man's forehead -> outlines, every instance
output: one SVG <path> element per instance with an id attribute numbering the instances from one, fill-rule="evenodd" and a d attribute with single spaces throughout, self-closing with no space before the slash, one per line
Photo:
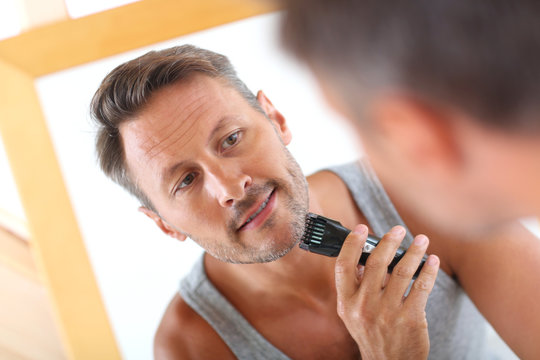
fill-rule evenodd
<path id="1" fill-rule="evenodd" d="M 120 132 L 123 141 L 126 154 L 128 156 L 132 154 L 137 157 L 151 159 L 174 144 L 179 146 L 193 138 L 196 133 L 196 121 L 189 121 L 185 119 L 176 119 L 173 117 L 163 117 L 163 121 L 154 121 L 158 116 L 146 118 L 142 117 L 126 123 L 120 127 Z"/>
<path id="2" fill-rule="evenodd" d="M 138 116 L 121 124 L 120 129 L 128 162 L 136 161 L 140 162 L 158 158 L 176 157 L 195 148 L 203 146 L 230 123 L 242 118 L 243 108 L 247 111 L 253 110 L 235 89 L 222 84 L 221 81 L 203 75 L 194 77 L 186 82 L 175 84 L 159 90 L 152 98 Z M 240 101 L 241 106 L 235 101 Z"/>
<path id="3" fill-rule="evenodd" d="M 225 99 L 227 95 L 222 93 L 219 86 L 208 82 L 211 78 L 203 76 L 188 81 L 174 84 L 161 89 L 154 94 L 142 111 L 133 118 L 120 125 L 120 131 L 123 137 L 134 137 L 142 147 L 148 150 L 175 134 L 184 134 L 184 136 L 192 136 L 197 127 L 211 125 L 219 114 L 227 109 L 222 107 L 228 103 Z"/>
<path id="4" fill-rule="evenodd" d="M 187 119 L 191 117 L 195 112 L 209 102 L 217 103 L 224 99 L 226 89 L 216 80 L 206 76 L 200 75 L 194 75 L 188 78 L 169 85 L 156 91 L 151 97 L 140 113 L 136 117 L 136 118 L 158 123 L 166 122 L 166 120 Z"/>

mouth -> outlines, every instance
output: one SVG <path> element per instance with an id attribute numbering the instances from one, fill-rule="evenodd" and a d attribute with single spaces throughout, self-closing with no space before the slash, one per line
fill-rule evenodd
<path id="1" fill-rule="evenodd" d="M 266 220 L 266 219 L 270 214 L 275 204 L 275 189 L 273 189 L 266 199 L 261 203 L 257 209 L 255 209 L 243 224 L 239 227 L 237 231 L 249 230 L 257 227 Z"/>

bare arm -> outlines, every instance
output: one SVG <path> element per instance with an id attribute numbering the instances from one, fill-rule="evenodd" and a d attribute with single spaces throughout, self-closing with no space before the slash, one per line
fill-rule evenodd
<path id="1" fill-rule="evenodd" d="M 425 308 L 428 296 L 433 287 L 439 266 L 439 259 L 431 254 L 407 297 L 403 297 L 428 245 L 428 238 L 422 235 L 416 237 L 415 241 L 406 254 L 394 269 L 393 273 L 387 277 L 387 268 L 405 234 L 403 227 L 395 227 L 396 232 L 386 234 L 368 259 L 362 275 L 360 277 L 357 266 L 367 234 L 367 227 L 358 225 L 345 241 L 336 263 L 336 286 L 338 294 L 338 313 L 358 345 L 363 359 L 426 359 L 429 352 L 429 341 Z"/>
<path id="2" fill-rule="evenodd" d="M 477 307 L 504 340 L 521 359 L 540 359 L 540 345 L 537 338 L 540 333 L 540 240 L 533 235 L 520 224 L 516 223 L 486 239 L 474 239 L 474 241 L 464 241 L 453 248 L 459 249 L 452 266 L 460 283 Z"/>

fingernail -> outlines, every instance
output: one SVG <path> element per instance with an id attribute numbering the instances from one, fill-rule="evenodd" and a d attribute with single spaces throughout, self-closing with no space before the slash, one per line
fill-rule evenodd
<path id="1" fill-rule="evenodd" d="M 367 226 L 360 224 L 361 225 L 357 225 L 354 229 L 353 232 L 357 234 L 361 235 L 365 234 L 368 230 Z"/>
<path id="2" fill-rule="evenodd" d="M 422 246 L 426 244 L 428 240 L 426 236 L 424 235 L 417 235 L 414 240 L 414 244 L 418 246 Z"/>
<path id="3" fill-rule="evenodd" d="M 439 261 L 438 257 L 434 255 L 430 255 L 427 260 L 427 265 L 432 266 L 438 265 Z"/>
<path id="4" fill-rule="evenodd" d="M 405 231 L 406 230 L 402 227 L 400 226 L 396 226 L 391 229 L 391 233 L 394 235 L 403 235 Z"/>

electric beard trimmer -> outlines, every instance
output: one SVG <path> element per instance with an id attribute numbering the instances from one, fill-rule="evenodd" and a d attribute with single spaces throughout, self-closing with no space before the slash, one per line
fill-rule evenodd
<path id="1" fill-rule="evenodd" d="M 351 231 L 343 226 L 337 221 L 312 213 L 308 213 L 306 220 L 306 226 L 305 231 L 299 246 L 303 249 L 311 252 L 327 256 L 334 257 L 338 256 L 344 241 Z M 362 252 L 359 263 L 364 266 L 367 259 L 378 244 L 381 239 L 372 235 L 368 235 L 367 239 Z M 405 254 L 405 250 L 399 248 L 388 267 L 388 271 L 390 274 L 395 266 Z M 427 258 L 425 254 L 413 278 L 414 280 L 419 274 Z"/>

